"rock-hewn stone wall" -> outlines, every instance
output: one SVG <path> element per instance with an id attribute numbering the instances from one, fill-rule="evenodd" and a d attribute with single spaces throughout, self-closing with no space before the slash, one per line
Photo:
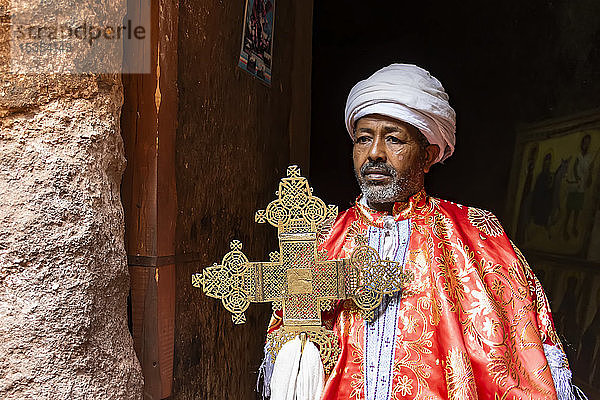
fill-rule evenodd
<path id="1" fill-rule="evenodd" d="M 119 192 L 125 162 L 119 126 L 122 87 L 119 75 L 13 75 L 7 72 L 7 31 L 2 27 L 0 53 L 0 222 L 0 399 L 140 399 L 142 395 L 142 378 L 128 329 L 126 312 L 129 283 L 123 239 L 123 215 Z"/>
<path id="2" fill-rule="evenodd" d="M 142 378 L 127 326 L 126 301 L 129 286 L 123 239 L 123 217 L 119 194 L 119 187 L 125 162 L 118 123 L 122 93 L 119 76 L 53 78 L 4 75 L 0 130 L 0 399 L 141 398 Z M 52 98 L 39 98 L 44 89 L 54 91 Z"/>

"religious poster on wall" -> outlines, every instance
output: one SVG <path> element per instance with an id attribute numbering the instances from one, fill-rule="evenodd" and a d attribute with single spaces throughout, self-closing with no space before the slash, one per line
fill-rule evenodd
<path id="1" fill-rule="evenodd" d="M 526 127 L 518 135 L 517 152 L 513 165 L 512 192 L 509 198 L 512 236 L 517 244 L 523 248 L 556 255 L 560 255 L 595 261 L 594 244 L 600 240 L 600 226 L 596 226 L 595 222 L 600 216 L 600 110 L 588 114 L 540 123 Z"/>
<path id="2" fill-rule="evenodd" d="M 274 17 L 274 4 L 275 0 L 246 0 L 244 21 L 241 50 L 238 66 L 267 84 L 271 84 Z"/>

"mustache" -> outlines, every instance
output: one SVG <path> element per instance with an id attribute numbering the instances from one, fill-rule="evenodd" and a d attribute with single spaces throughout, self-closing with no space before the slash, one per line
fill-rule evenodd
<path id="1" fill-rule="evenodd" d="M 364 177 L 368 173 L 379 173 L 388 175 L 395 176 L 396 171 L 389 165 L 382 161 L 369 161 L 363 165 L 360 170 L 360 174 Z"/>

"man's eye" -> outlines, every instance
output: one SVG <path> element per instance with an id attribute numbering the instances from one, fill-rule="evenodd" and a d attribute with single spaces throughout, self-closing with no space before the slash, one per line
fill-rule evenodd
<path id="1" fill-rule="evenodd" d="M 402 140 L 394 136 L 389 136 L 385 139 L 387 139 L 387 141 L 393 144 L 400 144 L 405 143 Z"/>
<path id="2" fill-rule="evenodd" d="M 371 139 L 367 136 L 361 136 L 357 138 L 356 137 L 355 143 L 363 144 L 369 142 L 370 140 Z"/>

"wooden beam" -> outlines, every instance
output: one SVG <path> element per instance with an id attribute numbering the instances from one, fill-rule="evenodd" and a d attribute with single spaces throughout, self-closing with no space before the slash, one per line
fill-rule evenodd
<path id="1" fill-rule="evenodd" d="M 132 326 L 135 349 L 141 364 L 145 379 L 144 398 L 149 399 L 164 399 L 172 393 L 174 337 L 175 300 L 175 224 L 177 213 L 177 200 L 175 182 L 175 142 L 178 98 L 177 91 L 177 36 L 178 0 L 161 0 L 152 4 L 151 17 L 151 37 L 150 54 L 144 54 L 142 50 L 138 56 L 151 61 L 151 74 L 124 75 L 123 80 L 125 96 L 121 123 L 128 163 L 122 186 L 122 195 L 126 219 L 126 241 L 131 283 Z M 140 2 L 128 1 L 128 17 L 133 19 L 140 14 Z"/>

